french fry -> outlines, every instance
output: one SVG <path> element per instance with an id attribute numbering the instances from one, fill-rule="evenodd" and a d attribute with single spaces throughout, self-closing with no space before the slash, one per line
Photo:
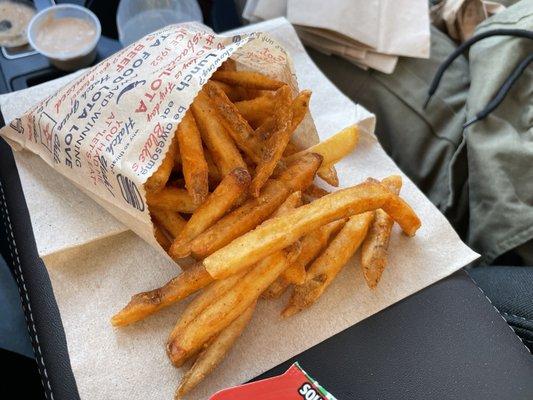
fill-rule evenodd
<path id="1" fill-rule="evenodd" d="M 222 71 L 218 70 L 213 74 L 212 79 L 234 86 L 240 86 L 248 89 L 271 90 L 277 90 L 286 83 L 271 78 L 260 73 L 249 71 Z"/>
<path id="2" fill-rule="evenodd" d="M 287 246 L 300 237 L 323 225 L 336 220 L 380 208 L 384 209 L 401 227 L 406 234 L 412 237 L 420 226 L 420 220 L 408 204 L 400 198 L 390 192 L 379 183 L 369 182 L 364 182 L 353 187 L 332 193 L 294 210 L 289 215 L 270 219 L 251 231 L 239 237 L 226 246 L 214 252 L 203 260 L 203 265 L 213 278 L 220 279 L 246 268 L 268 255 Z"/>
<path id="3" fill-rule="evenodd" d="M 331 283 L 340 271 L 356 251 L 362 242 L 366 234 L 374 216 L 374 212 L 365 212 L 365 213 L 352 216 L 326 249 L 313 263 L 309 269 L 304 284 L 299 286 L 295 286 L 294 291 L 288 304 L 282 313 L 282 317 L 288 317 L 293 315 L 314 304 Z"/>
<path id="4" fill-rule="evenodd" d="M 167 235 L 164 231 L 165 230 L 157 225 L 154 225 L 154 236 L 156 240 L 165 251 L 169 251 L 168 250 L 171 244 L 171 241 Z"/>
<path id="5" fill-rule="evenodd" d="M 303 190 L 312 182 L 314 174 L 320 163 L 321 157 L 313 154 L 308 154 L 294 161 L 276 180 L 269 180 L 263 188 L 259 197 L 251 199 L 221 219 L 217 223 L 194 239 L 191 243 L 191 253 L 195 258 L 200 259 L 205 257 L 228 244 L 233 240 L 255 227 L 269 217 L 283 202 L 291 192 Z"/>
<path id="6" fill-rule="evenodd" d="M 314 199 L 320 198 L 330 193 L 329 191 L 313 184 L 312 183 L 304 192 L 304 194 L 313 198 Z"/>
<path id="7" fill-rule="evenodd" d="M 309 90 L 303 90 L 296 96 L 291 105 L 292 113 L 292 128 L 294 131 L 302 121 L 309 109 L 309 105 L 310 99 L 312 92 Z"/>
<path id="8" fill-rule="evenodd" d="M 259 96 L 253 99 L 240 101 L 235 103 L 235 105 L 240 114 L 252 125 L 259 125 L 267 119 L 274 112 L 275 104 L 271 96 Z"/>
<path id="9" fill-rule="evenodd" d="M 284 150 L 294 130 L 292 124 L 292 111 L 290 107 L 290 88 L 285 85 L 277 91 L 284 91 L 285 93 L 279 96 L 281 101 L 278 104 L 276 112 L 272 117 L 276 121 L 275 130 L 262 146 L 261 159 L 256 168 L 254 177 L 252 181 L 250 190 L 254 197 L 259 196 L 260 189 L 272 174 L 278 162 L 281 158 Z"/>
<path id="10" fill-rule="evenodd" d="M 211 304 L 215 302 L 224 294 L 229 290 L 245 275 L 246 271 L 240 272 L 242 273 L 232 275 L 227 278 L 213 282 L 199 293 L 188 305 L 181 315 L 168 338 L 167 345 L 172 342 L 177 335 L 182 332 L 185 327 L 189 324 L 206 308 Z"/>
<path id="11" fill-rule="evenodd" d="M 245 119 L 240 114 L 235 106 L 226 95 L 222 89 L 215 83 L 209 81 L 204 85 L 203 90 L 209 98 L 211 104 L 216 111 L 217 116 L 222 124 L 233 139 L 238 147 L 256 163 L 260 161 L 260 143 L 254 137 L 254 131 Z"/>
<path id="12" fill-rule="evenodd" d="M 214 280 L 200 263 L 196 263 L 172 279 L 163 286 L 153 290 L 139 293 L 133 296 L 128 304 L 111 319 L 112 326 L 125 326 L 141 320 L 174 303 L 186 297 L 211 283 Z"/>
<path id="13" fill-rule="evenodd" d="M 357 144 L 359 136 L 359 132 L 356 125 L 352 125 L 340 131 L 326 140 L 306 149 L 292 155 L 286 158 L 285 161 L 289 161 L 294 158 L 306 152 L 312 152 L 322 155 L 324 159 L 322 164 L 317 174 L 328 183 L 333 186 L 338 186 L 339 183 L 336 171 L 334 168 L 334 164 L 354 150 Z"/>
<path id="14" fill-rule="evenodd" d="M 208 96 L 202 91 L 200 91 L 192 105 L 192 110 L 204 143 L 209 150 L 222 175 L 224 176 L 231 172 L 233 169 L 241 167 L 246 168 L 246 164 L 232 139 L 218 119 L 215 110 L 211 105 Z"/>
<path id="15" fill-rule="evenodd" d="M 219 335 L 214 338 L 206 349 L 202 351 L 188 372 L 184 375 L 176 392 L 175 397 L 176 400 L 181 399 L 194 388 L 221 363 L 232 346 L 242 333 L 252 318 L 256 303 L 254 303 L 224 329 Z"/>
<path id="16" fill-rule="evenodd" d="M 162 163 L 158 169 L 149 177 L 145 183 L 145 190 L 155 192 L 164 188 L 169 178 L 171 173 L 174 166 L 174 156 L 176 145 L 175 146 L 176 141 L 174 140 L 171 145 Z"/>
<path id="17" fill-rule="evenodd" d="M 171 234 L 173 238 L 176 238 L 186 225 L 186 221 L 182 218 L 178 212 L 165 210 L 163 209 L 152 208 L 150 211 L 152 218 L 161 226 Z"/>
<path id="18" fill-rule="evenodd" d="M 234 285 L 217 299 L 217 301 L 206 307 L 188 323 L 178 330 L 174 331 L 167 345 L 167 353 L 172 363 L 176 366 L 180 366 L 192 355 L 202 348 L 208 340 L 218 334 L 255 302 L 261 294 L 286 268 L 291 260 L 296 256 L 295 249 L 292 242 L 288 248 L 280 250 L 261 260 Z M 298 195 L 293 195 L 280 206 L 276 213 L 277 217 L 282 217 L 292 210 L 300 199 Z"/>
<path id="19" fill-rule="evenodd" d="M 193 213 L 197 207 L 194 203 L 192 198 L 186 190 L 173 187 L 166 187 L 158 192 L 147 192 L 145 197 L 150 208 L 157 208 L 169 211 L 188 213 Z"/>
<path id="20" fill-rule="evenodd" d="M 234 59 L 228 58 L 227 60 L 223 62 L 219 68 L 220 71 L 236 71 L 236 63 Z"/>
<path id="21" fill-rule="evenodd" d="M 394 220 L 383 210 L 379 209 L 375 211 L 375 217 L 367 235 L 361 246 L 361 264 L 365 281 L 370 288 L 374 288 L 378 284 L 387 262 L 387 252 L 392 228 Z M 398 195 L 401 189 L 402 183 L 402 178 L 397 175 L 385 178 L 381 183 L 394 194 Z"/>
<path id="22" fill-rule="evenodd" d="M 290 140 L 284 152 L 284 158 L 287 158 L 294 154 L 295 154 L 303 150 L 303 149 L 300 145 L 296 144 L 293 140 Z"/>
<path id="23" fill-rule="evenodd" d="M 200 234 L 210 227 L 215 223 L 231 208 L 247 189 L 250 183 L 250 176 L 247 170 L 242 168 L 236 168 L 224 178 L 214 191 L 206 200 L 193 214 L 185 226 L 173 242 L 169 252 L 170 256 L 175 259 L 183 258 L 190 254 L 190 242 Z"/>
<path id="24" fill-rule="evenodd" d="M 289 211 L 302 205 L 302 198 L 301 191 L 296 191 L 288 196 L 278 209 L 272 215 L 272 217 L 277 217 L 282 215 L 286 215 Z"/>
<path id="25" fill-rule="evenodd" d="M 309 233 L 300 240 L 302 248 L 299 256 L 263 294 L 264 298 L 279 298 L 290 284 L 302 284 L 304 281 L 294 281 L 285 275 L 291 267 L 299 270 L 305 281 L 306 269 L 309 265 L 327 245 L 330 237 L 336 234 L 344 225 L 346 221 L 344 218 L 325 225 L 316 230 Z"/>
<path id="26" fill-rule="evenodd" d="M 178 127 L 177 134 L 181 159 L 183 175 L 185 179 L 185 185 L 192 198 L 195 205 L 200 205 L 205 199 L 209 193 L 208 178 L 208 166 L 204 156 L 201 138 L 194 117 L 189 109 L 186 113 Z"/>
<path id="27" fill-rule="evenodd" d="M 221 89 L 232 102 L 242 101 L 248 99 L 248 93 L 246 89 L 242 87 L 234 86 L 229 85 L 225 83 L 216 81 L 211 81 L 215 84 Z"/>
<path id="28" fill-rule="evenodd" d="M 213 186 L 217 186 L 220 182 L 222 178 L 221 174 L 210 153 L 208 149 L 204 147 L 204 155 L 208 168 L 208 179 L 210 187 Z"/>
<path id="29" fill-rule="evenodd" d="M 169 356 L 172 363 L 176 366 L 182 365 L 184 361 L 197 352 L 209 339 L 223 330 L 234 320 L 245 311 L 278 276 L 287 266 L 286 254 L 282 251 L 277 251 L 259 262 L 230 290 L 220 297 L 217 301 L 206 308 L 174 338 L 168 347 Z"/>

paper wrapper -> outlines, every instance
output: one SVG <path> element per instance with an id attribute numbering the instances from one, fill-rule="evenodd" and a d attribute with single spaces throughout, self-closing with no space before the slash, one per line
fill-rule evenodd
<path id="1" fill-rule="evenodd" d="M 153 246 L 160 248 L 153 235 L 153 227 L 146 202 L 144 183 L 162 163 L 178 125 L 198 92 L 216 69 L 230 56 L 236 61 L 239 69 L 256 70 L 287 83 L 296 91 L 297 86 L 291 61 L 283 47 L 263 33 L 253 33 L 246 35 L 218 36 L 201 24 L 187 23 L 168 27 L 147 36 L 90 69 L 41 102 L 31 108 L 22 116 L 11 121 L 0 133 L 9 140 L 38 155 L 48 164 L 82 188 L 113 215 Z M 307 116 L 295 133 L 295 139 L 308 146 L 319 140 L 312 119 Z"/>
<path id="2" fill-rule="evenodd" d="M 159 286 L 178 273 L 175 264 L 162 256 L 159 252 L 94 206 L 89 199 L 37 157 L 22 151 L 16 158 L 26 199 L 33 199 L 28 203 L 33 229 L 40 253 L 49 248 L 46 263 L 64 326 L 71 363 L 82 399 L 100 400 L 145 399 L 170 400 L 184 370 L 173 368 L 167 358 L 164 343 L 175 322 L 188 301 L 173 306 L 135 325 L 121 329 L 111 328 L 109 318 L 127 302 L 133 293 Z M 475 259 L 477 255 L 464 245 L 443 216 L 387 156 L 373 135 L 374 118 L 371 113 L 347 99 L 317 68 L 306 54 L 291 25 L 284 18 L 245 28 L 249 30 L 265 31 L 281 43 L 293 59 L 299 86 L 314 91 L 310 107 L 321 140 L 351 123 L 359 123 L 362 133 L 357 150 L 337 166 L 342 187 L 356 184 L 370 176 L 381 178 L 390 174 L 401 174 L 405 180 L 401 195 L 414 207 L 423 223 L 415 238 L 407 238 L 395 227 L 391 238 L 389 263 L 377 288 L 371 291 L 365 285 L 357 256 L 348 264 L 319 301 L 311 308 L 292 318 L 282 320 L 279 314 L 288 297 L 278 301 L 260 301 L 251 323 L 221 366 L 187 398 L 204 400 L 217 390 L 242 383 L 400 300 L 447 276 Z M 24 106 L 54 92 L 54 82 L 35 88 L 1 97 L 0 106 L 7 122 L 24 111 Z M 85 224 L 94 218 L 98 219 L 87 234 Z M 52 229 L 49 225 L 55 226 L 56 235 L 52 238 L 47 236 Z M 38 203 L 39 195 L 54 204 Z M 87 215 L 79 205 L 87 208 L 96 215 Z M 41 209 L 54 209 L 53 218 Z M 62 242 L 63 246 L 53 245 L 54 240 Z"/>

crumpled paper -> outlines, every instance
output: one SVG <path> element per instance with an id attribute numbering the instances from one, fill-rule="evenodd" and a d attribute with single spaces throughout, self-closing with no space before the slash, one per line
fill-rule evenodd
<path id="1" fill-rule="evenodd" d="M 59 252 L 46 263 L 64 326 L 71 363 L 81 398 L 94 400 L 151 399 L 171 399 L 184 370 L 172 367 L 165 354 L 164 343 L 180 313 L 188 301 L 173 306 L 137 324 L 121 329 L 111 328 L 109 318 L 127 302 L 133 293 L 159 286 L 179 272 L 175 264 L 164 257 L 155 249 L 131 232 L 111 234 L 104 240 L 97 240 Z M 345 268 L 317 304 L 293 318 L 282 320 L 279 315 L 285 301 L 260 301 L 251 323 L 221 366 L 187 398 L 204 399 L 217 390 L 244 382 L 354 324 L 452 273 L 478 256 L 462 243 L 448 222 L 404 174 L 403 196 L 414 208 L 422 219 L 422 227 L 414 238 L 406 238 L 396 226 L 391 238 L 389 264 L 376 290 L 367 289 L 356 256 Z M 315 66 L 305 52 L 292 26 L 283 18 L 245 28 L 267 32 L 281 43 L 293 59 L 299 86 L 314 91 L 310 106 L 319 136 L 323 139 L 349 124 L 359 122 L 362 132 L 360 142 L 355 152 L 338 164 L 341 186 L 353 185 L 371 176 L 381 178 L 390 174 L 401 174 L 398 168 L 385 153 L 374 136 L 374 116 L 345 97 Z M 70 234 L 79 234 L 84 227 L 70 225 L 71 214 L 66 214 L 63 222 L 59 213 L 58 220 L 45 222 L 70 226 Z M 44 221 L 32 219 L 34 233 L 41 245 L 48 240 L 42 237 Z M 31 175 L 22 181 L 25 194 L 37 191 Z M 49 167 L 46 173 L 51 179 L 59 175 Z M 48 187 L 44 184 L 37 190 L 46 191 L 62 188 Z M 49 86 L 43 84 L 38 90 L 43 92 L 49 90 Z M 70 187 L 71 192 L 84 196 L 74 187 Z M 26 92 L 9 95 L 24 96 Z M 63 203 L 64 210 L 71 206 Z M 57 200 L 63 193 L 56 193 Z"/>
<path id="2" fill-rule="evenodd" d="M 477 26 L 483 21 L 493 15 L 504 10 L 505 6 L 496 2 L 491 1 L 473 0 L 444 0 L 430 8 L 430 13 L 432 21 L 435 25 L 441 29 L 445 29 L 449 36 L 454 39 L 463 42 L 472 37 Z"/>

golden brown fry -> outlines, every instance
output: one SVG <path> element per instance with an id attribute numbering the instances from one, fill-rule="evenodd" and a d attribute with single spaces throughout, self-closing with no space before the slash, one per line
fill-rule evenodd
<path id="1" fill-rule="evenodd" d="M 154 231 L 154 236 L 156 240 L 165 251 L 169 251 L 168 250 L 171 244 L 171 241 L 167 235 L 164 231 L 164 228 L 159 227 L 158 225 L 154 225 L 153 227 Z"/>
<path id="2" fill-rule="evenodd" d="M 145 183 L 145 190 L 150 191 L 156 192 L 164 188 L 169 178 L 171 173 L 174 166 L 175 141 L 173 141 L 168 151 L 159 168 L 149 177 Z"/>
<path id="3" fill-rule="evenodd" d="M 259 125 L 267 119 L 274 112 L 275 104 L 271 96 L 260 96 L 250 100 L 245 100 L 235 103 L 235 105 L 240 114 L 252 125 Z"/>
<path id="4" fill-rule="evenodd" d="M 290 140 L 285 149 L 284 153 L 284 157 L 287 158 L 292 155 L 297 153 L 303 150 L 303 148 L 295 143 L 293 140 Z"/>
<path id="5" fill-rule="evenodd" d="M 279 95 L 280 100 L 277 104 L 277 109 L 275 113 L 272 117 L 276 122 L 274 131 L 261 147 L 261 159 L 256 168 L 254 177 L 251 186 L 251 192 L 254 197 L 258 196 L 261 188 L 267 180 L 272 174 L 278 162 L 281 158 L 284 150 L 294 130 L 292 124 L 292 111 L 290 105 L 290 88 L 286 85 L 278 90 L 278 92 L 284 92 Z"/>
<path id="6" fill-rule="evenodd" d="M 234 86 L 240 86 L 248 89 L 271 90 L 277 90 L 286 83 L 274 79 L 260 73 L 249 71 L 217 71 L 213 74 L 212 79 Z"/>
<path id="7" fill-rule="evenodd" d="M 394 220 L 383 210 L 379 209 L 375 211 L 375 217 L 367 235 L 361 246 L 361 264 L 366 283 L 371 288 L 375 288 L 380 279 L 387 262 L 387 252 L 392 228 Z M 397 175 L 385 178 L 381 183 L 394 194 L 398 195 L 401 189 L 402 183 L 402 178 Z"/>
<path id="8" fill-rule="evenodd" d="M 154 208 L 150 209 L 150 213 L 153 219 L 161 226 L 171 234 L 174 239 L 181 232 L 185 226 L 186 222 L 180 215 L 178 212 L 161 209 Z"/>
<path id="9" fill-rule="evenodd" d="M 194 239 L 191 243 L 191 251 L 193 256 L 198 259 L 203 258 L 226 245 L 238 237 L 252 229 L 269 217 L 283 202 L 291 192 L 305 189 L 312 181 L 316 170 L 320 164 L 320 155 L 308 154 L 294 161 L 276 180 L 268 181 L 258 198 L 251 199 L 235 210 L 221 219 L 217 223 Z"/>
<path id="10" fill-rule="evenodd" d="M 198 357 L 188 372 L 184 375 L 176 392 L 175 397 L 176 400 L 180 399 L 194 388 L 221 363 L 232 346 L 247 326 L 252 317 L 256 303 L 254 303 L 249 307 L 239 316 L 232 322 L 217 336 L 211 341 L 209 345 Z"/>
<path id="11" fill-rule="evenodd" d="M 304 153 L 309 152 L 318 153 L 324 157 L 323 163 L 320 168 L 317 174 L 328 183 L 333 186 L 338 186 L 339 183 L 336 170 L 333 165 L 355 149 L 359 138 L 359 133 L 357 125 L 352 125 L 340 131 L 326 140 L 300 152 L 292 155 L 286 158 L 285 161 L 288 161 Z"/>
<path id="12" fill-rule="evenodd" d="M 331 236 L 336 235 L 339 230 L 343 227 L 346 221 L 344 218 L 325 225 L 316 230 L 309 233 L 300 240 L 302 247 L 300 254 L 298 257 L 270 287 L 264 292 L 263 297 L 268 298 L 278 298 L 286 289 L 291 283 L 301 284 L 304 282 L 292 282 L 284 276 L 290 268 L 294 268 L 303 271 L 304 280 L 306 275 L 306 269 L 310 264 L 327 245 Z"/>
<path id="13" fill-rule="evenodd" d="M 229 290 L 245 275 L 246 271 L 238 274 L 235 274 L 225 279 L 219 280 L 212 283 L 200 292 L 188 305 L 181 315 L 168 338 L 167 345 L 173 341 L 176 336 L 206 308 L 211 304 L 215 302 L 224 294 Z"/>
<path id="14" fill-rule="evenodd" d="M 260 197 L 248 200 L 244 204 L 221 219 L 217 223 L 195 238 L 191 243 L 191 253 L 195 258 L 200 259 L 223 247 L 244 233 L 255 227 L 270 216 L 275 210 L 286 198 L 290 192 L 286 185 L 276 180 L 268 182 L 264 187 Z"/>
<path id="15" fill-rule="evenodd" d="M 128 304 L 112 318 L 111 322 L 113 326 L 125 326 L 143 319 L 153 314 L 161 309 L 181 300 L 212 282 L 214 280 L 200 263 L 196 263 L 161 287 L 150 291 L 139 293 L 133 296 Z"/>
<path id="16" fill-rule="evenodd" d="M 222 63 L 218 70 L 223 71 L 236 71 L 236 63 L 234 59 L 228 58 L 227 60 Z"/>
<path id="17" fill-rule="evenodd" d="M 288 304 L 282 313 L 282 317 L 288 317 L 297 313 L 315 303 L 325 290 L 356 251 L 365 237 L 373 218 L 373 212 L 365 212 L 365 213 L 352 216 L 326 249 L 312 264 L 307 273 L 306 279 L 304 284 L 300 286 L 295 286 L 293 294 Z"/>
<path id="18" fill-rule="evenodd" d="M 254 131 L 245 119 L 240 114 L 235 106 L 228 98 L 222 89 L 214 83 L 209 81 L 204 85 L 203 90 L 209 98 L 211 104 L 216 111 L 216 114 L 222 124 L 233 139 L 236 145 L 256 163 L 260 160 L 260 144 L 254 137 Z"/>
<path id="19" fill-rule="evenodd" d="M 296 96 L 291 105 L 292 113 L 292 129 L 295 130 L 302 121 L 309 109 L 309 105 L 310 99 L 312 92 L 309 90 L 303 90 Z"/>
<path id="20" fill-rule="evenodd" d="M 196 353 L 209 339 L 221 331 L 246 310 L 259 296 L 279 275 L 287 266 L 287 260 L 284 251 L 277 251 L 259 262 L 230 290 L 223 295 L 214 303 L 209 306 L 180 332 L 168 346 L 169 357 L 174 365 L 179 366 L 192 355 Z"/>
<path id="21" fill-rule="evenodd" d="M 215 164 L 210 152 L 205 146 L 204 148 L 204 155 L 206 162 L 208 166 L 208 179 L 210 188 L 214 188 L 221 182 L 222 176 L 219 170 L 217 165 Z"/>
<path id="22" fill-rule="evenodd" d="M 223 90 L 227 97 L 233 102 L 241 101 L 248 99 L 248 93 L 246 89 L 242 87 L 234 86 L 229 85 L 222 82 L 212 81 L 215 84 L 222 90 Z"/>
<path id="23" fill-rule="evenodd" d="M 195 211 L 183 229 L 173 242 L 169 252 L 170 256 L 175 259 L 183 258 L 190 254 L 190 249 L 191 241 L 214 224 L 231 208 L 247 189 L 250 183 L 250 176 L 247 170 L 242 168 L 236 168 L 222 180 L 214 192 L 210 194 L 206 201 Z"/>
<path id="24" fill-rule="evenodd" d="M 316 200 L 309 204 L 299 207 L 283 218 L 273 218 L 263 223 L 255 229 L 239 237 L 223 248 L 218 250 L 204 259 L 203 264 L 207 270 L 216 280 L 237 272 L 250 266 L 267 255 L 287 246 L 298 238 L 323 225 L 332 221 L 380 208 L 384 209 L 402 228 L 406 234 L 412 236 L 420 226 L 420 220 L 408 204 L 400 198 L 390 192 L 380 184 L 372 182 L 365 182 L 353 187 L 335 192 Z"/>
<path id="25" fill-rule="evenodd" d="M 304 194 L 309 196 L 313 198 L 314 199 L 320 198 L 326 195 L 332 193 L 328 191 L 327 190 L 315 185 L 316 184 L 311 184 L 304 192 Z"/>
<path id="26" fill-rule="evenodd" d="M 286 215 L 289 211 L 302 205 L 302 200 L 301 191 L 297 191 L 289 195 L 286 199 L 280 206 L 272 215 L 272 217 L 277 217 L 282 215 Z"/>
<path id="27" fill-rule="evenodd" d="M 197 128 L 196 123 L 191 111 L 189 109 L 186 113 L 178 127 L 177 133 L 183 173 L 185 180 L 185 185 L 193 200 L 196 205 L 200 205 L 205 199 L 209 193 L 208 178 L 208 166 L 204 156 L 202 143 L 200 133 Z"/>
<path id="28" fill-rule="evenodd" d="M 224 329 L 250 306 L 254 303 L 261 294 L 283 271 L 288 265 L 289 259 L 296 256 L 294 247 L 290 243 L 289 248 L 278 251 L 260 261 L 235 284 L 214 302 L 206 307 L 187 324 L 178 331 L 174 331 L 175 335 L 171 337 L 167 345 L 167 353 L 172 363 L 176 366 L 181 366 L 189 357 L 197 352 L 206 342 Z M 292 206 L 296 204 L 297 195 L 285 202 L 276 213 L 280 218 L 292 210 Z"/>
<path id="29" fill-rule="evenodd" d="M 172 187 L 167 187 L 158 192 L 147 192 L 145 197 L 150 208 L 157 208 L 169 211 L 188 213 L 193 213 L 196 208 L 192 198 L 186 190 Z"/>
<path id="30" fill-rule="evenodd" d="M 208 96 L 202 91 L 200 91 L 192 105 L 192 110 L 203 140 L 213 157 L 213 160 L 218 167 L 222 175 L 224 176 L 231 172 L 233 169 L 241 167 L 246 168 L 246 165 L 240 153 L 232 139 L 218 119 L 216 112 L 211 105 Z"/>

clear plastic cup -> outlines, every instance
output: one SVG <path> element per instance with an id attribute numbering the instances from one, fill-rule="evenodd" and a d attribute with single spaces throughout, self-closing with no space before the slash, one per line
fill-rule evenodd
<path id="1" fill-rule="evenodd" d="M 101 35 L 101 25 L 96 15 L 89 10 L 83 7 L 71 4 L 63 4 L 44 9 L 33 17 L 28 27 L 28 42 L 33 48 L 48 58 L 53 65 L 62 70 L 71 71 L 90 65 L 96 59 L 96 47 Z M 52 52 L 41 47 L 36 39 L 38 34 L 43 28 L 43 23 L 50 23 L 63 18 L 76 18 L 88 22 L 95 31 L 94 37 L 82 47 L 68 51 L 60 51 Z M 58 39 L 68 41 L 68 36 Z"/>
<path id="2" fill-rule="evenodd" d="M 117 26 L 119 35 L 119 39 L 122 45 L 126 46 L 148 34 L 166 26 L 172 24 L 191 21 L 203 21 L 201 10 L 196 0 L 121 0 L 117 12 Z"/>

